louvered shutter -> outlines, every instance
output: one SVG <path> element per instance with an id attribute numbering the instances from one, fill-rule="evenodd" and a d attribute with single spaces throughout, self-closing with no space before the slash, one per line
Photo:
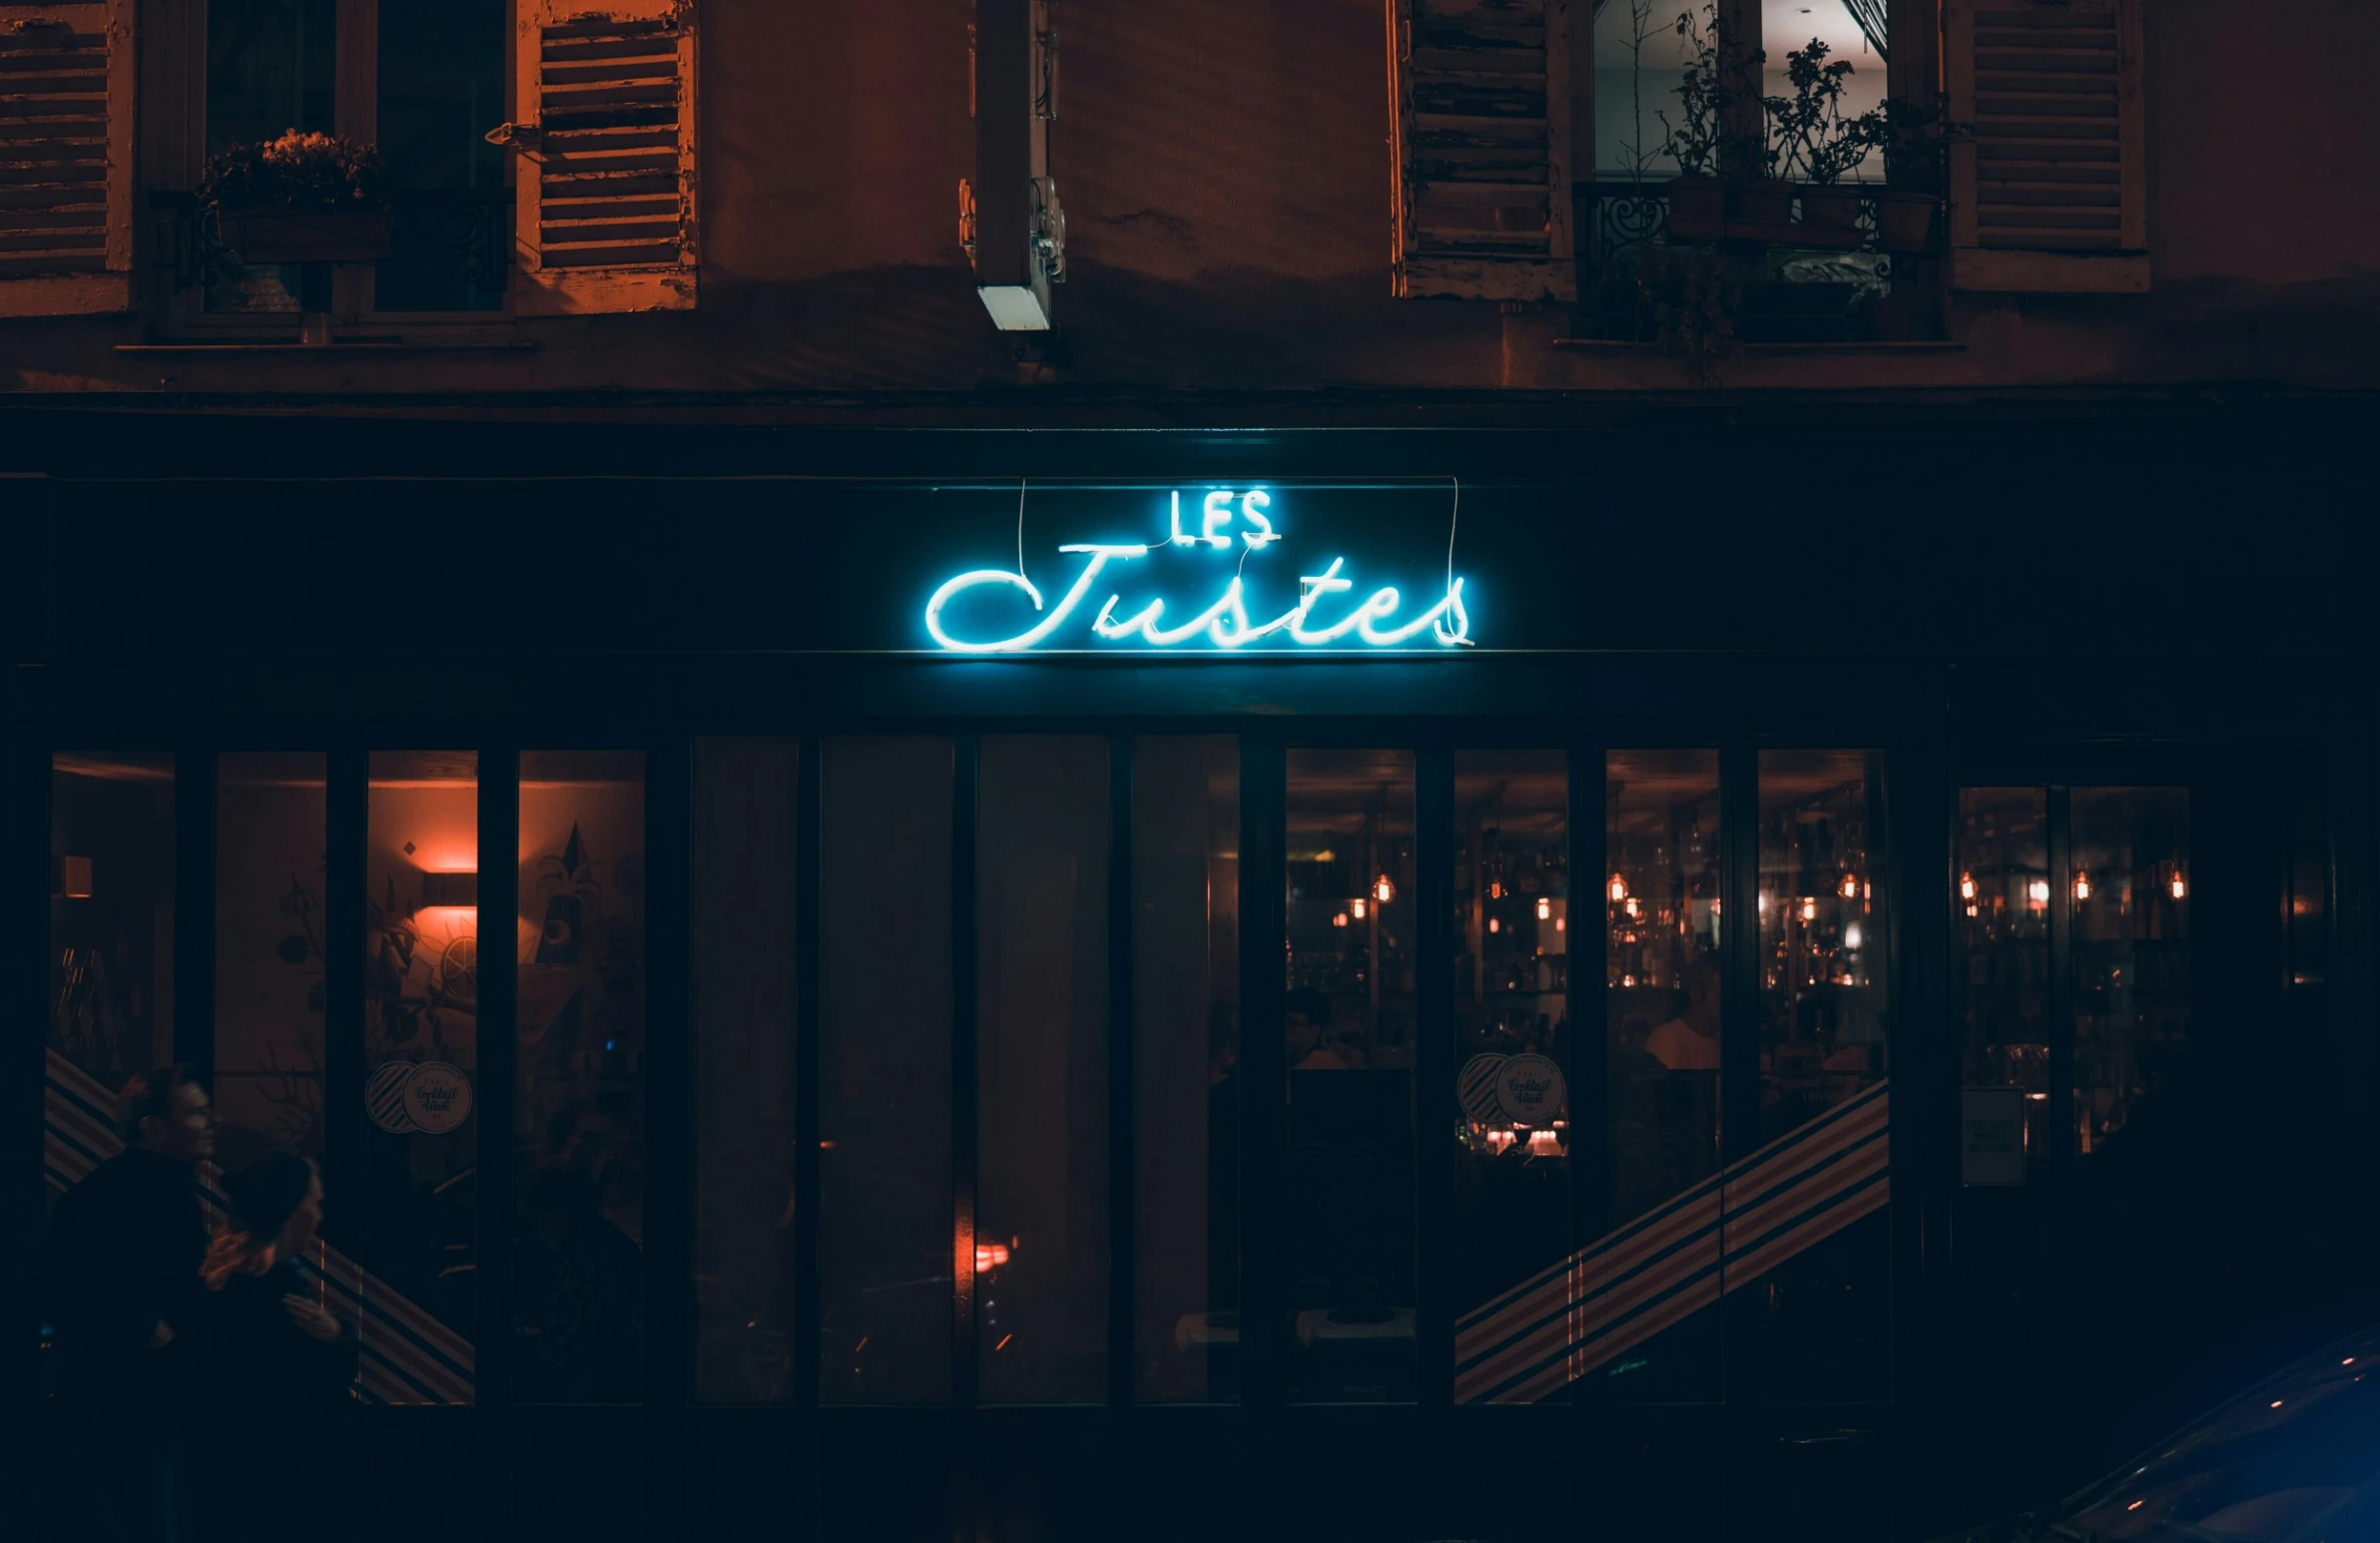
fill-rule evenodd
<path id="1" fill-rule="evenodd" d="M 1952 189 L 1953 284 L 1960 288 L 2065 292 L 2144 290 L 2148 285 L 2140 9 L 2138 0 L 1947 0 L 1945 38 L 1953 121 L 1972 126 L 1972 137 L 1954 147 Z"/>
<path id="2" fill-rule="evenodd" d="M 1570 299 L 1575 291 L 1571 237 L 1568 0 L 1388 0 L 1395 165 L 1394 284 L 1397 295 L 1517 300 Z"/>
<path id="3" fill-rule="evenodd" d="M 98 0 L 79 4 L 0 4 L 0 317 L 128 310 L 131 302 L 134 51 L 132 40 L 133 0 Z"/>
<path id="4" fill-rule="evenodd" d="M 518 0 L 517 106 L 533 133 L 515 133 L 517 234 L 516 314 L 541 314 L 690 308 L 696 300 L 695 30 L 692 0 L 616 0 L 598 12 L 581 0 Z"/>

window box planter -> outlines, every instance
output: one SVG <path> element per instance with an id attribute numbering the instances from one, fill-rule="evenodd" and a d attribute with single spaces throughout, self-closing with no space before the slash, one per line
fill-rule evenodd
<path id="1" fill-rule="evenodd" d="M 1727 184 L 1717 178 L 1688 176 L 1671 180 L 1666 184 L 1667 230 L 1670 239 L 1681 241 L 1716 241 L 1724 235 L 1726 224 Z"/>
<path id="2" fill-rule="evenodd" d="M 1878 227 L 1880 248 L 1888 253 L 1917 254 L 1931 251 L 1934 222 L 1941 202 L 1935 195 L 1888 190 L 1878 194 Z"/>
<path id="3" fill-rule="evenodd" d="M 1737 216 L 1744 225 L 1754 227 L 1782 227 L 1791 224 L 1797 186 L 1790 181 L 1764 178 L 1748 180 L 1737 185 Z"/>
<path id="4" fill-rule="evenodd" d="M 1839 184 L 1829 185 L 1805 184 L 1799 191 L 1803 221 L 1808 225 L 1838 231 L 1858 229 L 1863 200 L 1863 190 L 1856 184 Z"/>
<path id="5" fill-rule="evenodd" d="M 390 215 L 386 209 L 328 212 L 268 208 L 222 211 L 217 218 L 222 242 L 249 264 L 356 261 L 375 261 L 390 256 Z"/>

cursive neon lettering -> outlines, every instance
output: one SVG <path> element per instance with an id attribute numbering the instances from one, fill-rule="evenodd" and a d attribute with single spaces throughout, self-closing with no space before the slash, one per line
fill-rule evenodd
<path id="1" fill-rule="evenodd" d="M 1213 489 L 1204 496 L 1197 533 L 1183 530 L 1179 491 L 1172 493 L 1164 548 L 1227 552 L 1237 544 L 1246 550 L 1213 603 L 1169 627 L 1167 600 L 1153 597 L 1126 615 L 1122 592 L 1110 589 L 1089 622 L 1089 635 L 1100 643 L 1139 643 L 1164 650 L 1199 641 L 1228 652 L 1280 635 L 1299 647 L 1322 648 L 1353 643 L 1374 650 L 1400 647 L 1426 636 L 1441 647 L 1470 647 L 1470 619 L 1464 600 L 1464 580 L 1449 571 L 1445 593 L 1430 607 L 1406 617 L 1403 591 L 1384 584 L 1343 613 L 1331 602 L 1357 592 L 1355 582 L 1344 576 L 1346 558 L 1334 556 L 1321 573 L 1301 576 L 1297 604 L 1260 626 L 1250 620 L 1244 569 L 1248 556 L 1284 539 L 1266 512 L 1272 496 L 1262 490 Z M 976 570 L 948 579 L 931 594 L 923 615 L 928 635 L 941 650 L 971 655 L 1031 651 L 1061 634 L 1117 567 L 1150 558 L 1156 547 L 1126 543 L 1079 543 L 1059 546 L 1059 553 L 1085 560 L 1053 605 L 1022 571 Z M 962 597 L 971 597 L 969 617 L 996 614 L 1002 593 L 1021 595 L 1037 615 L 1031 625 L 1006 637 L 986 638 L 953 632 L 944 615 Z M 1228 529 L 1236 520 L 1242 527 L 1236 543 Z"/>

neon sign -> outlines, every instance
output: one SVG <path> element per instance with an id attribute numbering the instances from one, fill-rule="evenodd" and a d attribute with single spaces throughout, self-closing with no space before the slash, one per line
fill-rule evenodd
<path id="1" fill-rule="evenodd" d="M 1063 544 L 1057 552 L 1080 563 L 1053 604 L 1027 576 L 1020 561 L 1017 570 L 976 570 L 956 575 L 935 588 L 923 611 L 924 628 L 938 649 L 958 654 L 999 654 L 1084 644 L 1140 645 L 1163 648 L 1203 643 L 1227 652 L 1267 641 L 1305 648 L 1393 649 L 1423 640 L 1444 648 L 1472 646 L 1463 579 L 1453 572 L 1451 543 L 1443 593 L 1434 603 L 1409 615 L 1400 589 L 1386 584 L 1351 602 L 1356 586 L 1341 555 L 1298 579 L 1298 600 L 1285 611 L 1260 625 L 1250 618 L 1247 566 L 1285 539 L 1269 512 L 1275 499 L 1263 489 L 1208 491 L 1186 525 L 1181 492 L 1173 492 L 1164 539 L 1155 543 L 1096 542 Z M 1210 604 L 1169 624 L 1168 600 L 1152 595 L 1129 607 L 1118 581 L 1194 559 L 1230 564 L 1229 575 Z M 1087 634 L 1068 634 L 1095 593 L 1108 591 L 1088 621 Z M 953 627 L 948 613 L 961 603 L 971 622 Z M 999 627 L 1025 622 L 1021 630 L 998 636 Z"/>

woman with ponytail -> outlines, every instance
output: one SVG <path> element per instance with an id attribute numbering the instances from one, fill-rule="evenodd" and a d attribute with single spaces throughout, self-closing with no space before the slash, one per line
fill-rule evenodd
<path id="1" fill-rule="evenodd" d="M 266 1543 L 301 1535 L 337 1537 L 344 1530 L 332 1467 L 338 1455 L 336 1412 L 350 1401 L 356 1366 L 355 1336 L 322 1304 L 320 1286 L 298 1267 L 312 1249 L 322 1213 L 323 1190 L 315 1164 L 298 1153 L 276 1150 L 222 1181 L 231 1209 L 229 1227 L 212 1242 L 201 1275 L 211 1302 L 207 1383 L 209 1457 L 198 1493 L 222 1522 L 219 1536 Z"/>

